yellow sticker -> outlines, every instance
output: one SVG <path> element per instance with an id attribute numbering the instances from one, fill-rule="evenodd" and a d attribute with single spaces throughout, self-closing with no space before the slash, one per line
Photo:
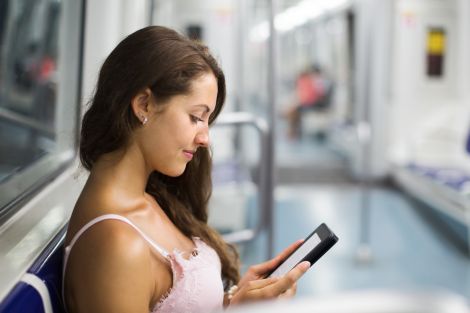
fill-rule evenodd
<path id="1" fill-rule="evenodd" d="M 429 54 L 437 55 L 441 55 L 444 54 L 445 48 L 445 36 L 444 31 L 440 30 L 433 29 L 428 32 L 427 49 Z"/>

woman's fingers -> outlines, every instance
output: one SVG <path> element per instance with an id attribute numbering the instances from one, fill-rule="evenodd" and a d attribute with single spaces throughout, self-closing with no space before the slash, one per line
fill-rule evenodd
<path id="1" fill-rule="evenodd" d="M 292 287 L 290 288 L 285 292 L 280 295 L 279 298 L 283 299 L 287 299 L 291 298 L 295 296 L 297 287 L 297 283 L 294 283 Z"/>
<path id="2" fill-rule="evenodd" d="M 260 299 L 267 299 L 276 298 L 283 294 L 287 292 L 288 294 L 293 293 L 295 294 L 295 287 L 296 283 L 301 276 L 309 269 L 310 265 L 309 261 L 304 261 L 298 265 L 287 274 L 276 282 L 268 284 L 261 288 L 252 290 L 253 298 Z M 288 290 L 294 288 L 291 292 Z"/>
<path id="3" fill-rule="evenodd" d="M 279 278 L 275 278 L 273 277 L 271 278 L 264 279 L 249 281 L 251 282 L 247 283 L 246 288 L 248 291 L 251 290 L 262 289 L 266 287 L 279 281 Z"/>
<path id="4" fill-rule="evenodd" d="M 264 277 L 278 266 L 300 246 L 304 242 L 303 238 L 293 243 L 274 258 L 270 260 L 250 267 L 247 272 L 242 278 L 237 285 L 241 288 L 245 287 L 246 284 Z M 294 282 L 299 278 L 292 278 Z M 290 275 L 296 275 L 296 271 L 293 272 L 295 273 Z M 304 272 L 301 272 L 300 277 Z"/>
<path id="5" fill-rule="evenodd" d="M 295 284 L 300 278 L 310 267 L 310 262 L 304 261 L 299 264 L 290 271 L 277 282 L 265 288 L 270 288 L 275 295 L 279 295 L 285 292 Z"/>
<path id="6" fill-rule="evenodd" d="M 276 267 L 290 255 L 305 241 L 302 239 L 295 242 L 289 246 L 274 258 L 265 262 L 252 266 L 251 269 L 254 273 L 261 276 L 266 273 L 272 270 Z"/>
<path id="7" fill-rule="evenodd" d="M 268 279 L 253 280 L 246 283 L 243 288 L 240 289 L 234 296 L 231 301 L 231 304 L 235 304 L 244 302 L 248 302 L 266 298 L 260 291 L 265 290 L 267 286 L 271 285 L 277 282 L 280 278 L 266 278 Z"/>
<path id="8" fill-rule="evenodd" d="M 300 239 L 293 243 L 284 250 L 274 258 L 275 260 L 278 259 L 281 261 L 283 261 L 285 259 L 297 249 L 304 241 L 304 239 Z"/>
<path id="9" fill-rule="evenodd" d="M 305 274 L 305 272 L 309 269 L 311 265 L 309 261 L 303 261 L 296 266 L 284 276 L 286 277 L 295 283 L 298 279 Z"/>
<path id="10" fill-rule="evenodd" d="M 282 278 L 271 278 L 249 281 L 236 293 L 232 299 L 231 304 L 256 301 L 259 300 L 265 300 L 275 298 L 289 298 L 295 295 L 296 291 L 296 283 L 301 276 L 310 268 L 310 264 L 307 260 L 299 264 Z"/>

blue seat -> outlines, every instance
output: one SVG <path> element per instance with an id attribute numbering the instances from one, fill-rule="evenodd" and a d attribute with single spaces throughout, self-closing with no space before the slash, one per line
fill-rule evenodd
<path id="1" fill-rule="evenodd" d="M 28 271 L 8 295 L 0 305 L 0 313 L 22 312 L 26 313 L 33 312 L 56 313 L 65 313 L 61 295 L 62 281 L 63 247 L 63 243 L 65 238 L 66 228 L 65 226 L 53 239 L 47 246 L 36 260 Z"/>
<path id="2" fill-rule="evenodd" d="M 44 308 L 43 302 L 40 295 L 33 287 L 28 284 L 21 282 L 19 282 L 9 294 L 5 300 L 0 304 L 0 313 L 21 312 L 47 312 Z"/>
<path id="3" fill-rule="evenodd" d="M 467 189 L 470 182 L 470 174 L 466 170 L 454 167 L 445 167 L 447 168 L 419 165 L 414 163 L 410 163 L 407 167 L 412 171 L 422 176 L 424 176 L 442 185 L 444 185 L 458 192 L 461 192 Z"/>

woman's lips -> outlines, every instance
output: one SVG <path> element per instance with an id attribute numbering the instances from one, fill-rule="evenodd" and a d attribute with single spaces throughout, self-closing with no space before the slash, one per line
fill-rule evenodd
<path id="1" fill-rule="evenodd" d="M 193 151 L 188 150 L 184 150 L 183 153 L 187 159 L 188 158 L 190 160 L 192 159 L 195 152 Z"/>

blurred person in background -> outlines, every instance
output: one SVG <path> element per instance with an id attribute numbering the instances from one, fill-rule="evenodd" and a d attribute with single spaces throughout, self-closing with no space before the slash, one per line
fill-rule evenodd
<path id="1" fill-rule="evenodd" d="M 288 107 L 283 116 L 287 119 L 288 125 L 288 137 L 291 139 L 299 139 L 302 134 L 301 116 L 303 112 L 314 110 L 318 110 L 318 111 L 326 109 L 329 104 L 328 94 L 331 87 L 329 82 L 324 76 L 322 71 L 319 65 L 313 65 L 299 73 L 296 80 L 295 89 L 296 99 L 294 104 Z"/>

